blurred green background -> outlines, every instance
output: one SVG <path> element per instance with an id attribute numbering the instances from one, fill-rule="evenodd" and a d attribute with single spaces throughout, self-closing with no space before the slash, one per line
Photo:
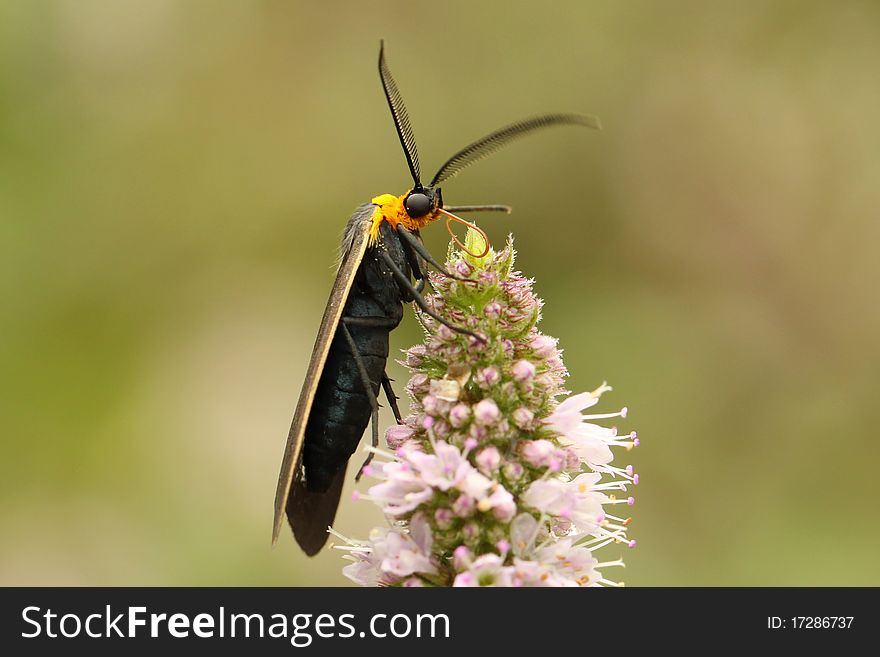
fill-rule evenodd
<path id="1" fill-rule="evenodd" d="M 644 445 L 629 458 L 642 474 L 624 578 L 629 585 L 880 585 L 878 448 L 880 349 L 880 84 L 880 5 L 867 2 L 389 2 L 3 2 L 0 9 L 0 390 L 3 453 L 0 468 L 0 584 L 223 585 L 344 584 L 339 553 L 329 550 L 308 561 L 286 533 L 274 551 L 269 542 L 275 479 L 287 429 L 329 287 L 339 234 L 353 207 L 379 193 L 405 191 L 409 179 L 375 70 L 380 36 L 409 108 L 426 172 L 469 141 L 509 121 L 544 111 L 584 111 L 601 116 L 605 131 L 554 130 L 516 144 L 443 186 L 447 203 L 509 202 L 516 212 L 482 221 L 497 245 L 512 230 L 523 269 L 546 301 L 543 331 L 560 338 L 576 392 L 612 382 L 607 408 L 626 403 Z M 345 502 L 338 529 L 358 537 L 381 518 L 371 505 Z M 420 338 L 411 315 L 392 337 L 392 348 L 405 348 Z M 445 230 L 425 230 L 428 246 L 443 254 Z"/>

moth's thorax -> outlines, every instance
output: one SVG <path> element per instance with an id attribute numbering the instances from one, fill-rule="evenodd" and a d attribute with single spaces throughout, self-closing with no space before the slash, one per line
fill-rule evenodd
<path id="1" fill-rule="evenodd" d="M 395 196 L 391 194 L 384 194 L 373 198 L 371 202 L 375 207 L 373 213 L 369 244 L 374 246 L 379 234 L 379 228 L 384 220 L 396 230 L 398 225 L 402 225 L 407 229 L 411 231 L 419 230 L 438 217 L 439 212 L 436 208 L 422 217 L 414 218 L 407 213 L 404 203 L 409 193 L 408 192 L 400 196 Z"/>

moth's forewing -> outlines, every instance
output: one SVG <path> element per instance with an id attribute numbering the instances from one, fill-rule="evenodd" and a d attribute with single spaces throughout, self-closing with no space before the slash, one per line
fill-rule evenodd
<path id="1" fill-rule="evenodd" d="M 286 506 L 286 514 L 297 543 L 307 556 L 314 556 L 324 547 L 329 537 L 327 528 L 333 525 L 338 508 L 342 490 L 346 480 L 347 464 L 343 464 L 326 491 L 318 492 L 310 491 L 301 477 L 294 477 Z"/>
<path id="2" fill-rule="evenodd" d="M 369 240 L 371 221 L 374 205 L 366 204 L 357 209 L 349 220 L 343 238 L 340 264 L 318 332 L 301 393 L 299 397 L 286 444 L 276 491 L 272 539 L 273 543 L 277 541 L 294 482 L 301 477 L 301 462 L 304 434 L 321 374 L 326 362 L 329 349 L 338 326 L 356 273 L 362 262 Z M 327 527 L 322 527 L 320 531 L 325 532 Z"/>

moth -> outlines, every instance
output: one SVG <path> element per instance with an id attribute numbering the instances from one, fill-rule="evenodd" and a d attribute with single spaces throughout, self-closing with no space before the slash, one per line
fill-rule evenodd
<path id="1" fill-rule="evenodd" d="M 476 211 L 511 211 L 504 205 L 444 206 L 440 185 L 470 165 L 518 137 L 548 126 L 569 125 L 599 128 L 597 118 L 579 114 L 546 114 L 510 124 L 464 147 L 446 161 L 426 185 L 422 183 L 418 153 L 411 124 L 399 90 L 385 61 L 384 44 L 380 44 L 378 67 L 382 86 L 414 185 L 402 195 L 382 194 L 356 209 L 344 229 L 339 267 L 320 325 L 286 443 L 275 496 L 273 544 L 277 541 L 286 515 L 296 540 L 307 556 L 317 555 L 328 539 L 327 529 L 334 521 L 349 460 L 371 422 L 373 446 L 378 445 L 379 389 L 383 390 L 397 423 L 402 421 L 390 380 L 385 370 L 389 351 L 389 334 L 402 320 L 404 303 L 414 302 L 423 312 L 454 331 L 485 339 L 468 329 L 449 322 L 430 308 L 421 293 L 426 281 L 426 267 L 431 266 L 442 275 L 452 277 L 429 253 L 420 239 L 420 230 L 441 217 L 446 219 L 448 230 L 453 221 L 477 228 L 455 214 Z"/>

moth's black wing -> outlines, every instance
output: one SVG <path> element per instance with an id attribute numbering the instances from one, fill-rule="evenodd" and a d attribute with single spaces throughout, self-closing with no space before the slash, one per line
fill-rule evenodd
<path id="1" fill-rule="evenodd" d="M 328 539 L 328 527 L 332 526 L 337 512 L 342 490 L 346 477 L 347 469 L 343 466 L 335 476 L 327 491 L 315 492 L 308 489 L 303 477 L 295 477 L 287 500 L 286 514 L 297 542 L 307 556 L 314 556 L 323 548 Z"/>
<path id="2" fill-rule="evenodd" d="M 315 554 L 326 541 L 326 531 L 335 516 L 344 477 L 344 470 L 325 493 L 312 493 L 306 490 L 302 480 L 302 451 L 305 431 L 321 374 L 354 280 L 368 245 L 373 209 L 373 204 L 365 204 L 357 209 L 347 224 L 343 240 L 341 261 L 319 329 L 287 440 L 276 490 L 272 538 L 273 544 L 277 541 L 286 513 L 297 539 L 307 554 Z"/>

